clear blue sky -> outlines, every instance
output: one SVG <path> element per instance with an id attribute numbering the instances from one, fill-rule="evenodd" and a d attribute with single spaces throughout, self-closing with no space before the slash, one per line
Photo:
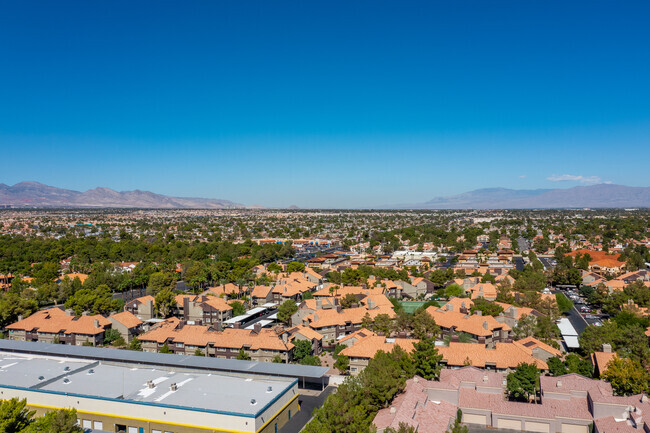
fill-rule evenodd
<path id="1" fill-rule="evenodd" d="M 211 197 L 267 206 L 350 207 L 419 202 L 483 187 L 550 188 L 605 182 L 650 187 L 650 1 L 636 1 L 353 1 L 77 1 L 5 1 L 0 7 L 0 146 L 3 163 L 0 182 L 11 184 L 27 179 L 81 191 L 101 185 L 118 190 L 143 189 L 169 195 Z"/>

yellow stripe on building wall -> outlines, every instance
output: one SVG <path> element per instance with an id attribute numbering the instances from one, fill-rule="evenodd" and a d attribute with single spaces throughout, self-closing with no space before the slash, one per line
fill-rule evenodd
<path id="1" fill-rule="evenodd" d="M 251 433 L 249 432 L 240 430 L 224 429 L 213 428 L 188 424 L 160 420 L 146 419 L 148 418 L 123 417 L 113 414 L 109 414 L 97 412 L 77 410 L 77 413 L 84 414 L 106 417 L 117 418 L 126 420 L 130 420 L 167 425 L 171 425 L 175 426 L 200 429 L 214 431 L 219 431 L 229 433 Z M 257 433 L 261 431 L 290 405 L 300 395 L 297 394 L 292 398 L 274 415 L 255 432 Z M 28 406 L 54 410 L 64 409 L 60 407 L 34 404 L 28 404 Z"/>

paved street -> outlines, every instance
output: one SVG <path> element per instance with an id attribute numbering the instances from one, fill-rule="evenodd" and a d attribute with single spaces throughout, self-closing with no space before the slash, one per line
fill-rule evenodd
<path id="1" fill-rule="evenodd" d="M 301 410 L 286 424 L 278 431 L 281 433 L 299 433 L 311 418 L 314 410 L 322 405 L 329 394 L 333 392 L 336 388 L 332 386 L 328 386 L 323 392 L 316 396 L 310 395 L 302 395 L 299 397 Z"/>
<path id="2" fill-rule="evenodd" d="M 569 311 L 568 316 L 569 320 L 578 333 L 578 334 L 582 334 L 589 324 L 586 321 L 578 311 L 574 305 L 574 308 Z"/>

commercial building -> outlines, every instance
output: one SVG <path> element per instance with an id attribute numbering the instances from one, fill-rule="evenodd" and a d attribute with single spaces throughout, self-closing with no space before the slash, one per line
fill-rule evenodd
<path id="1" fill-rule="evenodd" d="M 133 352 L 104 349 L 8 341 L 2 341 L 0 345 L 0 399 L 25 398 L 29 407 L 41 414 L 51 409 L 64 408 L 76 408 L 81 427 L 104 431 L 126 433 L 166 433 L 244 432 L 265 433 L 276 432 L 299 411 L 299 383 L 305 384 L 305 377 L 291 377 L 291 367 L 306 367 L 300 366 L 277 365 L 260 368 L 259 363 Z M 305 374 L 312 380 L 320 375 L 322 380 L 326 368 L 316 367 L 311 369 L 297 369 L 296 373 Z M 266 368 L 272 374 L 263 374 Z"/>

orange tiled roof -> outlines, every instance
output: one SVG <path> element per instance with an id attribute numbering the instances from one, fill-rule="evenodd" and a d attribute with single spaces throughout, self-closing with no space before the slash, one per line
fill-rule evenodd
<path id="1" fill-rule="evenodd" d="M 301 325 L 293 328 L 289 331 L 292 335 L 292 339 L 295 338 L 295 334 L 299 334 L 298 333 L 311 340 L 315 339 L 318 340 L 322 340 L 323 336 L 316 331 L 306 326 Z"/>
<path id="2" fill-rule="evenodd" d="M 456 331 L 463 332 L 478 336 L 488 337 L 493 335 L 494 330 L 500 329 L 508 331 L 512 330 L 507 324 L 498 322 L 494 317 L 490 316 L 469 315 L 463 314 L 457 311 L 444 311 L 433 306 L 426 310 L 433 318 L 438 325 L 447 329 L 455 328 Z"/>
<path id="3" fill-rule="evenodd" d="M 419 341 L 415 339 L 394 339 L 394 343 L 387 342 L 387 338 L 383 336 L 370 335 L 355 342 L 353 345 L 343 349 L 340 353 L 345 356 L 353 358 L 373 358 L 378 351 L 391 352 L 396 344 L 409 353 L 414 350 L 414 344 Z"/>
<path id="4" fill-rule="evenodd" d="M 134 315 L 127 311 L 122 311 L 124 312 L 117 313 L 110 316 L 109 319 L 113 319 L 122 324 L 126 327 L 130 329 L 138 326 L 144 323 Z"/>
<path id="5" fill-rule="evenodd" d="M 488 364 L 493 364 L 498 369 L 514 368 L 521 363 L 532 363 L 538 366 L 538 368 L 546 370 L 548 367 L 546 363 L 533 357 L 531 350 L 521 345 L 514 343 L 496 343 L 495 349 L 487 349 L 484 345 L 468 343 L 451 342 L 448 347 L 443 346 L 438 348 L 439 353 L 443 356 L 443 360 L 450 366 L 461 366 L 465 365 L 467 360 L 475 367 L 484 367 Z"/>
<path id="6" fill-rule="evenodd" d="M 69 334 L 97 335 L 104 332 L 106 327 L 110 326 L 112 322 L 100 315 L 73 317 L 75 316 L 69 316 L 63 311 L 57 308 L 51 308 L 51 309 L 39 311 L 24 319 L 7 326 L 7 329 L 31 331 L 36 331 L 44 333 L 59 333 L 63 332 Z M 98 323 L 98 327 L 95 326 L 95 320 Z"/>
<path id="7" fill-rule="evenodd" d="M 523 346 L 531 350 L 538 347 L 553 355 L 558 357 L 562 356 L 562 352 L 540 341 L 533 337 L 526 337 L 526 338 L 518 340 L 515 343 Z"/>

